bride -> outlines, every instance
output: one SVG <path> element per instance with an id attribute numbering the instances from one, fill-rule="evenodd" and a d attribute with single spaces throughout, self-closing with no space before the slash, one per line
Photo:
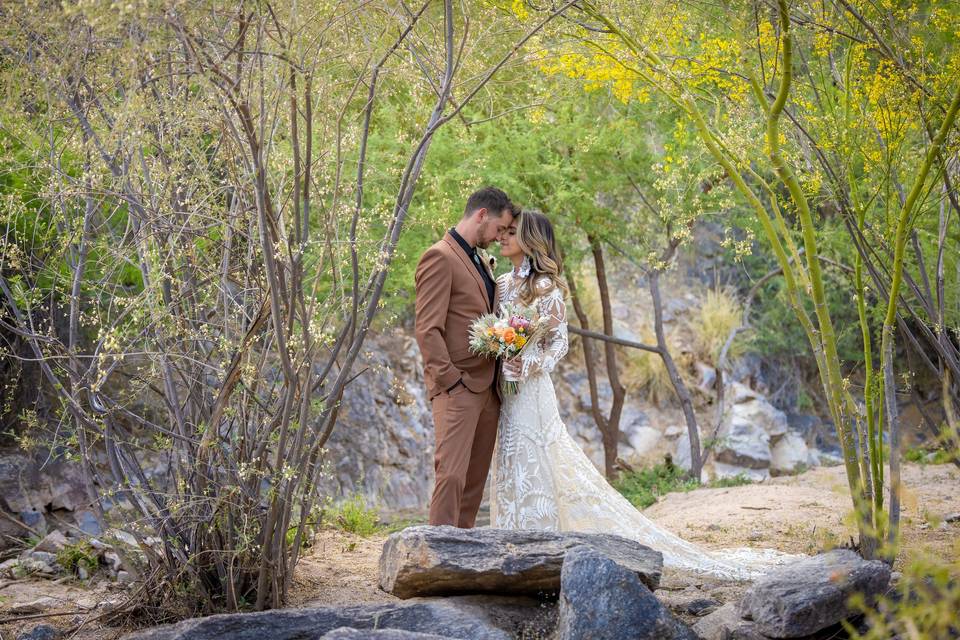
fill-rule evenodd
<path id="1" fill-rule="evenodd" d="M 519 357 L 503 362 L 503 372 L 510 379 L 520 381 L 517 394 L 504 394 L 493 466 L 493 488 L 491 492 L 491 526 L 499 528 L 610 533 L 630 538 L 661 552 L 666 566 L 728 579 L 752 579 L 787 556 L 771 550 L 738 549 L 708 552 L 655 525 L 609 484 L 569 435 L 559 415 L 554 387 L 549 374 L 569 348 L 564 298 L 566 290 L 551 224 L 546 216 L 529 210 L 519 213 L 501 241 L 501 254 L 512 261 L 514 269 L 498 278 L 499 304 L 513 303 L 534 306 L 549 328 L 544 337 L 526 347 Z"/>

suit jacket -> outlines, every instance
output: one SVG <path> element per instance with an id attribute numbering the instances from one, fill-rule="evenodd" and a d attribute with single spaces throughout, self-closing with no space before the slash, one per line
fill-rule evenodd
<path id="1" fill-rule="evenodd" d="M 496 367 L 496 360 L 472 354 L 468 344 L 469 327 L 480 316 L 489 312 L 495 305 L 496 289 L 493 302 L 488 300 L 486 287 L 478 270 L 455 240 L 448 233 L 423 254 L 416 269 L 416 311 L 415 334 L 423 358 L 425 381 L 431 398 L 449 389 L 461 378 L 468 389 L 476 393 L 482 392 L 493 384 Z"/>

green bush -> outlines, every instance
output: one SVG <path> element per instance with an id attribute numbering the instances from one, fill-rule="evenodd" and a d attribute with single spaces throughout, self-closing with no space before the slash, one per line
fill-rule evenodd
<path id="1" fill-rule="evenodd" d="M 76 573 L 82 568 L 91 575 L 99 566 L 99 560 L 97 552 L 87 540 L 81 540 L 76 543 L 65 545 L 56 555 L 57 561 L 68 573 Z"/>
<path id="2" fill-rule="evenodd" d="M 658 498 L 672 492 L 687 492 L 701 487 L 716 488 L 734 487 L 753 483 L 743 474 L 728 478 L 719 479 L 704 485 L 689 477 L 686 471 L 672 464 L 661 463 L 651 468 L 635 472 L 622 474 L 614 483 L 614 487 L 635 506 L 642 509 L 654 504 Z"/>
<path id="3" fill-rule="evenodd" d="M 632 473 L 622 474 L 614 484 L 615 488 L 633 504 L 639 508 L 645 508 L 655 503 L 657 498 L 670 492 L 689 491 L 700 486 L 699 482 L 687 476 L 684 470 L 674 465 L 659 464 L 651 468 Z"/>
<path id="4" fill-rule="evenodd" d="M 960 622 L 957 615 L 960 608 L 960 545 L 957 544 L 949 560 L 926 553 L 904 564 L 902 576 L 896 586 L 874 604 L 867 603 L 860 593 L 851 598 L 852 609 L 863 612 L 867 630 L 861 634 L 848 625 L 849 637 L 858 640 L 885 640 L 889 638 L 911 638 L 935 640 L 960 637 Z"/>
<path id="5" fill-rule="evenodd" d="M 369 537 L 379 531 L 380 517 L 375 506 L 368 505 L 366 498 L 360 492 L 356 492 L 346 500 L 332 508 L 325 514 L 328 521 L 341 530 L 365 537 Z"/>

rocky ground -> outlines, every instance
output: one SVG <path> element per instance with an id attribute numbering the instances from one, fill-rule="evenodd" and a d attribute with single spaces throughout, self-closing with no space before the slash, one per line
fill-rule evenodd
<path id="1" fill-rule="evenodd" d="M 842 467 L 817 468 L 797 476 L 775 478 L 757 484 L 721 489 L 704 489 L 668 495 L 645 511 L 650 518 L 709 549 L 745 546 L 769 547 L 788 552 L 810 553 L 849 541 L 854 531 L 845 517 L 850 506 Z M 42 622 L 65 630 L 87 622 L 75 638 L 105 639 L 119 637 L 129 629 L 103 628 L 96 621 L 104 603 L 120 599 L 124 591 L 115 583 L 94 576 L 89 580 L 0 580 L 0 639 L 13 638 Z M 378 587 L 378 563 L 386 534 L 363 538 L 332 530 L 323 532 L 300 564 L 291 601 L 291 607 L 389 603 L 397 600 Z M 960 507 L 955 498 L 960 492 L 960 470 L 951 465 L 904 465 L 905 496 L 903 517 L 904 553 L 898 564 L 924 549 L 949 558 L 960 543 L 960 522 L 954 518 Z M 657 596 L 688 622 L 696 617 L 696 609 L 704 600 L 721 604 L 739 598 L 746 587 L 665 572 Z"/>

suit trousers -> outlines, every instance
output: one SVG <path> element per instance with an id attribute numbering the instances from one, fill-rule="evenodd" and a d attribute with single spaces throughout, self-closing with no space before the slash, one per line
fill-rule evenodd
<path id="1" fill-rule="evenodd" d="M 463 528 L 472 528 L 475 524 L 495 446 L 500 407 L 500 400 L 493 386 L 480 393 L 474 393 L 461 384 L 451 391 L 438 394 L 432 401 L 436 443 L 434 462 L 436 479 L 429 512 L 429 524 L 434 525 L 451 525 Z"/>

